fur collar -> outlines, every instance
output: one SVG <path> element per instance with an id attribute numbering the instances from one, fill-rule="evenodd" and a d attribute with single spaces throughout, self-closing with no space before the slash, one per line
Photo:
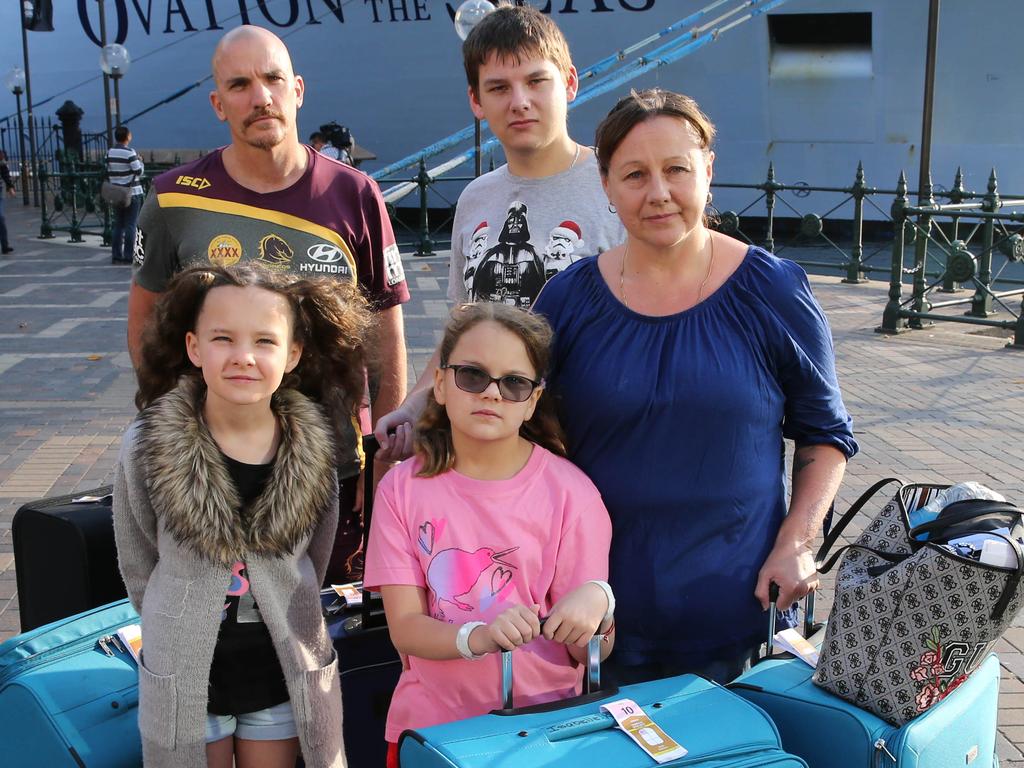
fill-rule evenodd
<path id="1" fill-rule="evenodd" d="M 140 415 L 140 458 L 145 469 L 151 502 L 158 518 L 179 544 L 190 548 L 206 559 L 227 565 L 253 555 L 283 556 L 291 553 L 300 541 L 311 534 L 332 495 L 336 476 L 333 442 L 327 420 L 320 407 L 293 389 L 281 389 L 273 395 L 272 406 L 283 430 L 273 471 L 262 494 L 252 503 L 247 515 L 248 527 L 242 521 L 239 495 L 218 447 L 207 427 L 201 411 L 206 390 L 201 381 L 184 376 L 177 387 L 160 398 Z"/>

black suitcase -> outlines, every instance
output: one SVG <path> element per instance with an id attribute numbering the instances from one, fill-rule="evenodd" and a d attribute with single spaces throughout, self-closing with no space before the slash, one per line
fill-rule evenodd
<path id="1" fill-rule="evenodd" d="M 12 532 L 21 627 L 22 632 L 124 598 L 126 591 L 119 572 L 113 533 L 111 485 L 95 489 L 26 503 L 14 514 Z M 95 500 L 74 501 L 83 498 Z"/>
<path id="2" fill-rule="evenodd" d="M 358 607 L 346 607 L 332 590 L 326 589 L 321 593 L 327 627 L 338 655 L 343 703 L 343 725 L 345 748 L 349 768 L 383 768 L 386 761 L 385 723 L 392 696 L 402 670 L 400 657 L 391 642 L 379 596 L 362 591 L 363 603 Z M 373 501 L 372 480 L 373 459 L 378 444 L 371 435 L 362 439 L 367 462 L 364 477 L 364 513 L 363 552 L 368 538 Z"/>

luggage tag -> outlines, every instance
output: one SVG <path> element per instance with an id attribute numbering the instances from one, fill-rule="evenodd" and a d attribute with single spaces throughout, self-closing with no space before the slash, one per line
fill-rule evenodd
<path id="1" fill-rule="evenodd" d="M 113 494 L 112 493 L 101 496 L 85 495 L 71 499 L 71 504 L 90 503 L 105 503 L 112 502 Z"/>
<path id="2" fill-rule="evenodd" d="M 611 714 L 621 729 L 647 754 L 660 764 L 683 757 L 689 752 L 665 733 L 658 725 L 653 722 L 640 706 L 630 699 L 627 698 L 601 705 L 601 709 Z"/>
<path id="3" fill-rule="evenodd" d="M 819 657 L 819 651 L 794 628 L 788 628 L 775 634 L 773 640 L 781 649 L 792 654 L 806 663 L 812 668 L 816 668 Z"/>
<path id="4" fill-rule="evenodd" d="M 347 606 L 356 607 L 362 605 L 362 592 L 361 590 L 362 582 L 354 582 L 338 585 L 331 584 L 331 587 Z"/>

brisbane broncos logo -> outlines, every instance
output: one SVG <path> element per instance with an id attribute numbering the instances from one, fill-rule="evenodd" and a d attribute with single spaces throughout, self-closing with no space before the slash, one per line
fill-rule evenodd
<path id="1" fill-rule="evenodd" d="M 294 254 L 293 250 L 283 238 L 275 234 L 270 234 L 260 239 L 258 247 L 258 260 L 269 269 L 281 271 L 289 270 Z"/>

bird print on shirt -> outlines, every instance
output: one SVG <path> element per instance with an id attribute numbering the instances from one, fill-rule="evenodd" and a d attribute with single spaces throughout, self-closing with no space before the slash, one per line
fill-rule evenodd
<path id="1" fill-rule="evenodd" d="M 431 520 L 422 524 L 417 533 L 417 543 L 424 553 L 431 556 L 426 572 L 426 580 L 432 602 L 436 608 L 437 618 L 445 618 L 447 609 L 454 608 L 466 612 L 487 610 L 504 594 L 511 583 L 516 566 L 505 558 L 518 550 L 517 546 L 501 548 L 489 546 L 478 547 L 472 550 L 454 547 L 434 551 L 436 543 L 444 529 L 444 520 Z M 478 588 L 483 577 L 487 579 Z"/>

